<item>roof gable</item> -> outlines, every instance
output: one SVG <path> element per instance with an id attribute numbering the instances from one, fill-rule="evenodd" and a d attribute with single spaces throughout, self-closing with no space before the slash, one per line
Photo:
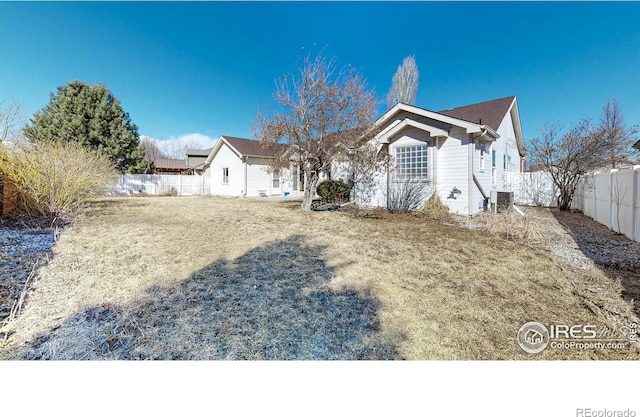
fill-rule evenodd
<path id="1" fill-rule="evenodd" d="M 228 146 L 239 158 L 248 157 L 268 158 L 270 159 L 274 157 L 273 151 L 269 149 L 263 149 L 260 145 L 259 147 L 260 142 L 247 139 L 228 136 L 220 136 L 219 139 L 211 150 L 205 162 L 205 165 L 210 164 L 217 154 L 223 145 Z"/>
<path id="2" fill-rule="evenodd" d="M 510 109 L 516 96 L 510 96 L 502 98 L 483 102 L 440 111 L 438 113 L 453 117 L 473 123 L 483 124 L 488 126 L 496 132 L 505 116 Z"/>
<path id="3" fill-rule="evenodd" d="M 246 156 L 268 158 L 273 158 L 274 155 L 272 150 L 262 148 L 259 141 L 252 140 L 241 138 L 226 136 L 220 137 L 225 140 L 228 144 L 240 154 L 240 156 Z"/>

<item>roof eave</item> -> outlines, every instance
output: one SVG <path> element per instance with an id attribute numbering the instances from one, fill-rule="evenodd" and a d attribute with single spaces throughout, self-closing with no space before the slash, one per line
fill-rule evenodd
<path id="1" fill-rule="evenodd" d="M 375 124 L 376 126 L 380 126 L 390 119 L 395 115 L 401 111 L 404 111 L 412 113 L 451 125 L 460 127 L 465 129 L 466 133 L 481 133 L 485 125 L 470 122 L 440 113 L 431 111 L 402 103 L 398 103 L 377 120 Z"/>

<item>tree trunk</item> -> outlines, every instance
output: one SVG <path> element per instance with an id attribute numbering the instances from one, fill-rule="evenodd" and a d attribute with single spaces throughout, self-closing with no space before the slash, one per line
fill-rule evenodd
<path id="1" fill-rule="evenodd" d="M 305 172 L 305 177 L 306 181 L 303 200 L 301 206 L 301 211 L 307 211 L 311 210 L 311 207 L 315 193 L 318 180 L 318 175 L 317 171 L 312 171 L 308 172 Z"/>
<path id="2" fill-rule="evenodd" d="M 570 210 L 573 194 L 566 190 L 563 190 L 559 196 L 558 197 L 558 206 L 561 211 L 568 211 Z"/>

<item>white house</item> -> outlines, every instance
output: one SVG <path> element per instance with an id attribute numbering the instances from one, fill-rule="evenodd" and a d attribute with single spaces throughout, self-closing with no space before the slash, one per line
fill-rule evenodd
<path id="1" fill-rule="evenodd" d="M 380 131 L 374 139 L 379 151 L 392 155 L 394 166 L 377 177 L 375 189 L 368 199 L 359 203 L 374 206 L 387 206 L 388 189 L 397 184 L 420 180 L 429 181 L 432 192 L 436 192 L 452 213 L 472 215 L 482 211 L 491 190 L 512 190 L 513 175 L 522 171 L 525 149 L 516 96 L 503 98 L 436 112 L 401 103 L 393 107 L 377 120 L 376 124 Z M 340 174 L 336 173 L 331 177 L 340 178 Z"/>
<path id="2" fill-rule="evenodd" d="M 269 150 L 261 148 L 258 141 L 228 136 L 221 136 L 209 154 L 204 163 L 204 169 L 205 175 L 211 175 L 211 194 L 228 196 L 241 197 L 280 195 L 302 196 L 303 191 L 303 184 L 299 171 L 296 167 L 276 173 L 269 169 L 269 164 L 273 157 L 273 153 Z"/>

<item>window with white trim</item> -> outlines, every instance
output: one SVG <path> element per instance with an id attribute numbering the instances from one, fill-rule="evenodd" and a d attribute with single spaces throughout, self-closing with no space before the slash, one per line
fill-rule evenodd
<path id="1" fill-rule="evenodd" d="M 226 168 L 222 168 L 222 183 L 224 184 L 228 184 L 229 182 L 229 168 L 225 167 Z"/>
<path id="2" fill-rule="evenodd" d="M 280 178 L 279 173 L 275 172 L 273 172 L 272 177 L 272 188 L 280 188 Z"/>
<path id="3" fill-rule="evenodd" d="M 427 179 L 428 175 L 428 144 L 419 145 L 395 147 L 395 164 L 396 168 L 395 173 L 397 179 Z"/>
<path id="4" fill-rule="evenodd" d="M 496 151 L 497 150 L 492 150 L 492 184 L 495 185 L 497 184 L 497 164 L 496 157 L 497 159 Z"/>
<path id="5" fill-rule="evenodd" d="M 483 144 L 481 145 L 480 146 L 480 159 L 479 168 L 480 172 L 484 172 L 485 166 L 485 152 L 486 154 L 485 145 Z"/>

